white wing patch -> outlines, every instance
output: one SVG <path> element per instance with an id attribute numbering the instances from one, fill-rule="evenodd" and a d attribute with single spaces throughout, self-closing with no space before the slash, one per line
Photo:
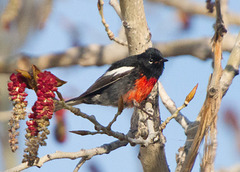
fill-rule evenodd
<path id="1" fill-rule="evenodd" d="M 111 75 L 115 76 L 116 75 L 121 74 L 134 69 L 134 67 L 126 66 L 125 67 L 121 67 L 110 71 L 106 72 L 104 76 L 108 76 Z"/>

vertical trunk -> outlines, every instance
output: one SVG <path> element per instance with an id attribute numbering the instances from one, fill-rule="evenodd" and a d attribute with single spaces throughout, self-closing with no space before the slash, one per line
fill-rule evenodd
<path id="1" fill-rule="evenodd" d="M 131 55 L 138 54 L 144 52 L 147 48 L 152 47 L 151 34 L 148 28 L 144 10 L 143 0 L 120 0 L 120 4 L 121 8 L 123 25 L 124 25 L 127 39 L 128 43 L 129 53 Z M 136 108 L 132 116 L 131 125 L 131 130 L 137 132 L 134 132 L 134 137 L 141 137 L 146 138 L 153 132 L 159 130 L 160 121 L 158 101 L 158 94 L 157 83 L 151 93 L 147 101 L 142 106 L 146 111 L 151 113 L 155 117 L 149 118 L 149 116 L 138 108 Z M 139 155 L 143 168 L 144 172 L 169 171 L 168 166 L 166 161 L 164 145 L 164 136 L 161 134 L 156 142 L 145 147 L 141 146 Z"/>

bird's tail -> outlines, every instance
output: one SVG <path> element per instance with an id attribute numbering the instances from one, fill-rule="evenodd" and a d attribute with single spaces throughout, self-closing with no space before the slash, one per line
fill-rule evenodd
<path id="1" fill-rule="evenodd" d="M 65 104 L 69 106 L 72 106 L 80 104 L 83 102 L 81 98 L 77 97 L 78 98 L 75 98 L 65 101 Z M 59 110 L 63 109 L 63 105 L 58 102 L 56 102 L 55 105 L 55 109 L 54 110 L 55 112 Z"/>

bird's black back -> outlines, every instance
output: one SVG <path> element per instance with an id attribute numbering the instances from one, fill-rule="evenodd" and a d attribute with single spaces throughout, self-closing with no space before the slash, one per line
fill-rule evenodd
<path id="1" fill-rule="evenodd" d="M 67 102 L 72 102 L 76 101 L 80 103 L 93 104 L 108 105 L 113 106 L 117 106 L 118 104 L 119 97 L 122 96 L 135 86 L 135 81 L 141 77 L 146 76 L 149 80 L 152 76 L 157 80 L 163 71 L 165 59 L 163 59 L 162 55 L 159 50 L 152 48 L 148 48 L 144 53 L 137 55 L 130 56 L 123 59 L 112 64 L 106 72 L 91 86 L 84 93 L 78 97 Z"/>

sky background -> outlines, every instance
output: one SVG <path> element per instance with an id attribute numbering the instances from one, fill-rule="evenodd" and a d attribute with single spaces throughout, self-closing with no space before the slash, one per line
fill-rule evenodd
<path id="1" fill-rule="evenodd" d="M 96 4 L 97 0 L 55 0 L 51 15 L 46 23 L 44 28 L 30 35 L 24 45 L 19 51 L 35 56 L 63 51 L 71 47 L 74 41 L 81 45 L 97 44 L 106 45 L 111 43 L 102 25 Z M 175 102 L 177 106 L 181 106 L 186 96 L 195 85 L 199 82 L 199 86 L 195 97 L 186 109 L 181 112 L 191 120 L 195 120 L 205 99 L 208 80 L 209 76 L 212 71 L 212 60 L 203 61 L 191 56 L 179 56 L 177 57 L 168 57 L 169 61 L 166 63 L 164 72 L 160 79 L 165 89 L 169 95 Z M 174 40 L 184 38 L 197 38 L 205 36 L 210 37 L 214 34 L 212 26 L 214 23 L 214 19 L 200 16 L 193 16 L 191 19 L 191 27 L 187 30 L 183 30 L 175 9 L 154 3 L 145 2 L 145 9 L 148 25 L 152 35 L 152 42 L 161 42 Z M 239 105 L 240 91 L 239 92 L 240 80 L 238 75 L 234 80 L 227 94 L 223 99 L 219 114 L 218 125 L 218 147 L 215 165 L 216 169 L 231 166 L 240 162 L 240 152 L 238 152 L 234 133 L 225 123 L 223 119 L 223 115 L 227 108 L 231 108 L 240 116 L 240 109 Z M 122 171 L 141 172 L 142 168 L 140 162 L 137 157 L 139 148 L 138 146 L 133 147 L 129 146 L 120 148 L 106 155 L 97 156 L 88 161 L 82 166 L 80 171 L 86 172 L 90 171 L 91 166 L 95 166 L 102 172 L 118 172 Z M 78 96 L 83 92 L 100 76 L 106 71 L 109 65 L 98 67 L 86 67 L 76 66 L 48 69 L 50 71 L 60 78 L 68 82 L 59 89 L 64 97 L 69 98 Z M 114 141 L 115 139 L 104 135 L 94 136 L 81 136 L 68 133 L 66 143 L 60 144 L 56 141 L 52 133 L 47 141 L 47 146 L 40 148 L 39 153 L 40 157 L 49 153 L 53 153 L 58 150 L 68 152 L 75 152 L 81 149 L 86 149 L 93 148 L 100 145 Z M 164 132 L 167 142 L 165 146 L 167 159 L 170 168 L 173 172 L 176 166 L 175 155 L 178 151 L 179 147 L 184 145 L 185 139 L 184 132 L 179 124 L 172 120 L 167 126 Z M 95 115 L 98 121 L 105 125 L 112 119 L 117 110 L 116 108 L 93 105 L 79 105 L 78 107 L 84 112 L 90 115 Z M 25 171 L 29 172 L 52 171 L 60 171 L 58 172 L 73 171 L 79 160 L 62 159 L 51 161 L 45 164 L 39 170 L 36 166 Z M 70 113 L 66 113 L 66 120 L 67 130 L 94 130 L 93 125 L 85 120 L 75 116 Z M 106 0 L 104 8 L 105 19 L 116 36 L 122 23 Z M 126 109 L 113 126 L 113 129 L 119 131 L 126 133 L 129 129 L 132 109 Z M 21 133 L 19 138 L 20 148 L 18 151 L 20 164 L 24 148 L 25 122 L 21 122 Z M 160 101 L 160 108 L 162 120 L 166 119 L 170 114 Z M 231 0 L 229 6 L 230 9 L 236 12 L 239 10 L 240 2 Z M 198 171 L 201 158 L 203 154 L 200 152 L 194 167 L 193 171 Z M 238 33 L 240 29 L 239 27 L 234 26 L 229 28 L 230 33 Z M 36 97 L 29 91 L 28 103 L 35 101 Z M 227 62 L 229 53 L 224 53 L 222 63 L 224 67 Z M 76 32 L 72 35 L 73 30 L 68 27 L 73 26 Z M 51 124 L 50 131 L 55 127 Z M 0 172 L 2 166 L 0 161 Z M 54 124 L 54 119 L 50 122 Z"/>

